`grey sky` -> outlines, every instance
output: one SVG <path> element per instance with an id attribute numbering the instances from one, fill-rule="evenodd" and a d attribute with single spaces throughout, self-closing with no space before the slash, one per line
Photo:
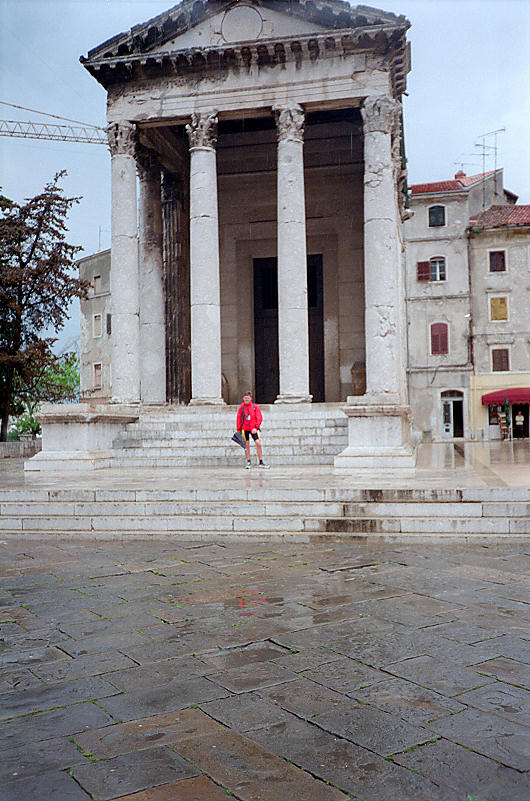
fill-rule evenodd
<path id="1" fill-rule="evenodd" d="M 380 0 L 373 4 L 395 13 L 406 15 L 411 22 L 412 71 L 404 104 L 409 183 L 450 178 L 459 167 L 454 163 L 463 161 L 468 175 L 483 170 L 478 148 L 473 148 L 480 134 L 506 126 L 506 132 L 499 135 L 498 165 L 505 168 L 505 186 L 518 194 L 520 203 L 530 203 L 530 159 L 528 155 L 530 116 L 530 0 Z M 99 125 L 105 126 L 105 92 L 79 63 L 79 56 L 110 37 L 152 17 L 176 4 L 169 0 L 0 0 L 0 100 Z M 37 193 L 56 171 L 66 169 L 69 173 L 64 185 L 67 194 L 84 197 L 70 216 L 71 242 L 82 245 L 86 253 L 110 246 L 110 165 L 108 151 L 104 146 L 29 140 L 0 137 L 0 183 L 6 196 L 19 200 Z M 0 105 L 0 119 L 45 119 Z M 62 338 L 75 333 L 76 323 L 73 319 Z M 487 170 L 493 167 L 492 157 L 487 159 Z"/>

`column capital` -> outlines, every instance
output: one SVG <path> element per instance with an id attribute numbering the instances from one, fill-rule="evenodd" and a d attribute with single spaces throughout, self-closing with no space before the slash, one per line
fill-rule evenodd
<path id="1" fill-rule="evenodd" d="M 210 112 L 202 113 L 192 113 L 190 124 L 186 124 L 186 132 L 188 136 L 190 144 L 190 148 L 195 148 L 199 147 L 206 148 L 215 149 L 217 141 L 218 114 L 215 109 Z"/>
<path id="2" fill-rule="evenodd" d="M 300 105 L 296 103 L 287 103 L 287 104 L 274 106 L 272 110 L 275 117 L 277 129 L 278 141 L 287 141 L 287 140 L 303 142 L 304 133 L 305 117 L 304 111 Z"/>
<path id="3" fill-rule="evenodd" d="M 365 99 L 361 111 L 364 125 L 363 129 L 365 133 L 381 132 L 384 133 L 392 133 L 395 128 L 401 112 L 401 104 L 397 101 L 385 95 L 379 96 L 370 96 Z"/>
<path id="4" fill-rule="evenodd" d="M 119 155 L 126 155 L 135 156 L 137 140 L 137 130 L 136 125 L 128 121 L 124 121 L 110 124 L 107 128 L 108 145 L 112 156 Z"/>

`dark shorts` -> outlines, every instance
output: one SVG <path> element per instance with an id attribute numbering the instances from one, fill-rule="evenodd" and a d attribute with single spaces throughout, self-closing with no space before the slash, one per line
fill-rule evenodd
<path id="1" fill-rule="evenodd" d="M 250 431 L 247 431 L 243 430 L 242 432 L 245 442 L 248 442 L 251 436 L 255 441 L 256 441 L 260 439 L 259 433 L 259 429 L 255 434 Z"/>

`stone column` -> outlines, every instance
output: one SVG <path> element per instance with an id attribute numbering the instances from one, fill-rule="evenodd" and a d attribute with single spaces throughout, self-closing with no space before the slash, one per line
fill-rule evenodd
<path id="1" fill-rule="evenodd" d="M 140 358 L 141 398 L 144 403 L 153 404 L 165 404 L 166 400 L 165 316 L 165 306 L 162 245 L 161 170 L 153 154 L 141 147 L 137 153 L 137 161 L 140 195 L 139 228 Z"/>
<path id="2" fill-rule="evenodd" d="M 364 143 L 364 269 L 365 291 L 366 389 L 366 395 L 349 397 L 345 412 L 349 419 L 349 447 L 335 458 L 335 467 L 384 468 L 413 467 L 415 463 L 415 447 L 411 440 L 410 409 L 407 403 L 404 286 L 400 228 L 402 224 L 398 198 L 398 178 L 401 173 L 394 162 L 400 153 L 395 141 L 400 135 L 399 124 L 401 105 L 388 96 L 367 97 L 362 108 Z"/>
<path id="3" fill-rule="evenodd" d="M 364 237 L 366 368 L 367 394 L 377 396 L 379 400 L 387 400 L 400 403 L 406 401 L 406 353 L 400 317 L 404 309 L 404 301 L 399 229 L 400 219 L 393 155 L 393 138 L 398 136 L 397 130 L 401 105 L 387 96 L 367 98 L 362 108 L 364 143 Z"/>
<path id="4" fill-rule="evenodd" d="M 186 128 L 190 144 L 190 261 L 192 397 L 190 404 L 224 404 L 221 394 L 221 336 L 220 313 L 220 273 L 216 153 L 217 129 L 217 112 L 206 114 L 193 113 L 191 122 Z"/>
<path id="5" fill-rule="evenodd" d="M 292 103 L 287 105 L 274 107 L 278 136 L 277 192 L 278 235 L 278 323 L 279 345 L 279 378 L 280 390 L 276 403 L 310 402 L 309 385 L 309 340 L 307 294 L 307 257 L 303 150 L 304 112 L 299 105 Z"/>
<path id="6" fill-rule="evenodd" d="M 139 323 L 139 272 L 137 226 L 136 163 L 135 159 L 136 126 L 128 122 L 112 123 L 107 129 L 111 159 L 111 181 L 112 201 L 111 224 L 112 233 L 111 262 L 112 352 L 111 356 L 112 376 L 112 401 L 119 403 L 138 403 L 140 398 Z"/>

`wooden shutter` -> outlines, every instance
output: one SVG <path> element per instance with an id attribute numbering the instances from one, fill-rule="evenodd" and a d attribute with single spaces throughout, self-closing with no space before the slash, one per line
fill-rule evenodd
<path id="1" fill-rule="evenodd" d="M 505 251 L 493 251 L 489 253 L 490 267 L 490 272 L 501 271 L 505 271 Z"/>
<path id="2" fill-rule="evenodd" d="M 430 261 L 425 261 L 421 262 L 417 262 L 417 281 L 429 281 L 431 276 L 431 268 Z"/>
<path id="3" fill-rule="evenodd" d="M 435 355 L 446 354 L 448 353 L 448 326 L 444 323 L 436 323 L 431 326 L 431 354 Z"/>
<path id="4" fill-rule="evenodd" d="M 507 349 L 496 349 L 492 351 L 492 368 L 494 372 L 500 371 L 501 372 L 505 372 L 509 371 L 509 353 Z"/>

